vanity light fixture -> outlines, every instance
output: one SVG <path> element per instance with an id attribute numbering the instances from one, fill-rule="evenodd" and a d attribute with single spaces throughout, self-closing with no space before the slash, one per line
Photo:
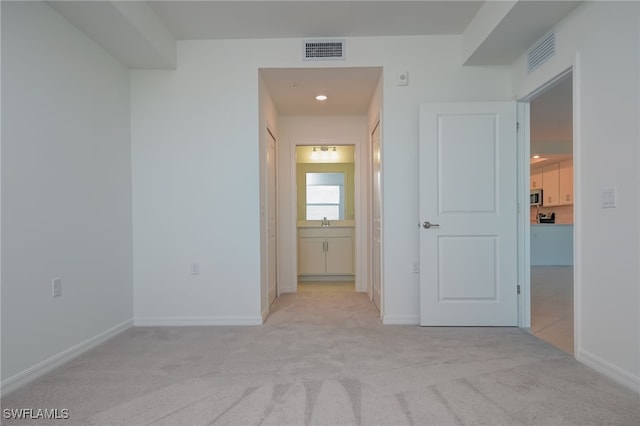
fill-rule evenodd
<path id="1" fill-rule="evenodd" d="M 329 147 L 323 146 L 321 148 L 321 156 L 324 161 L 328 160 L 329 156 Z"/>
<path id="2" fill-rule="evenodd" d="M 338 156 L 337 147 L 333 146 L 314 146 L 311 155 L 311 159 L 315 161 L 316 160 L 320 160 L 325 161 L 330 160 L 337 160 Z"/>
<path id="3" fill-rule="evenodd" d="M 325 95 L 318 95 L 314 98 L 319 101 L 323 101 L 327 100 L 327 96 Z"/>

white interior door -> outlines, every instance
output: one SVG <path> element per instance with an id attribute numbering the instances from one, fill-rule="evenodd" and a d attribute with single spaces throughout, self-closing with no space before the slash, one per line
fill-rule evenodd
<path id="1" fill-rule="evenodd" d="M 277 272 L 276 217 L 276 142 L 271 132 L 267 132 L 267 227 L 267 245 L 268 243 L 267 261 L 269 293 L 269 303 L 271 304 L 275 299 L 277 295 Z"/>
<path id="2" fill-rule="evenodd" d="M 420 325 L 447 326 L 517 326 L 517 269 L 516 104 L 512 102 L 479 102 L 475 103 L 442 103 L 420 105 L 420 216 L 421 220 L 420 253 Z"/>
<path id="3" fill-rule="evenodd" d="M 372 214 L 373 218 L 372 225 L 373 256 L 372 263 L 372 285 L 373 301 L 376 307 L 381 311 L 381 252 L 382 248 L 381 235 L 381 188 L 380 173 L 381 165 L 380 128 L 380 123 L 378 123 L 373 131 L 371 140 L 372 146 Z"/>

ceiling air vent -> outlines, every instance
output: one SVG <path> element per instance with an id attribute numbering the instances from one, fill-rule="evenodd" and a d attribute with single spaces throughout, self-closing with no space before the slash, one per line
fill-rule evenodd
<path id="1" fill-rule="evenodd" d="M 530 73 L 545 62 L 550 58 L 555 55 L 555 33 L 551 32 L 544 37 L 533 46 L 528 53 L 527 58 L 527 71 Z"/>
<path id="2" fill-rule="evenodd" d="M 345 44 L 344 40 L 306 40 L 303 44 L 303 59 L 307 61 L 334 60 L 345 60 Z"/>

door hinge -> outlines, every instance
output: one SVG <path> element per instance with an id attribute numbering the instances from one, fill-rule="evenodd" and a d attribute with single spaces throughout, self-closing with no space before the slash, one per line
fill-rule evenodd
<path id="1" fill-rule="evenodd" d="M 516 122 L 516 130 L 519 131 L 520 127 L 520 123 L 518 122 Z"/>
<path id="2" fill-rule="evenodd" d="M 521 293 L 521 287 L 518 283 L 517 288 L 517 294 L 520 295 Z"/>

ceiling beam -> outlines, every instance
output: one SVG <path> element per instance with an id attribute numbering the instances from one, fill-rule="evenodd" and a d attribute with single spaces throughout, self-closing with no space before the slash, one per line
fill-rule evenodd
<path id="1" fill-rule="evenodd" d="M 486 1 L 462 34 L 463 46 L 463 65 L 484 65 L 505 66 L 510 65 L 553 27 L 581 2 L 560 0 L 554 1 L 545 1 L 514 0 L 510 1 Z"/>
<path id="2" fill-rule="evenodd" d="M 177 47 L 176 40 L 146 2 L 102 1 L 84 1 L 80 2 L 66 1 L 49 1 L 47 3 L 74 25 L 107 51 L 126 67 L 133 69 L 175 69 L 177 65 Z"/>

